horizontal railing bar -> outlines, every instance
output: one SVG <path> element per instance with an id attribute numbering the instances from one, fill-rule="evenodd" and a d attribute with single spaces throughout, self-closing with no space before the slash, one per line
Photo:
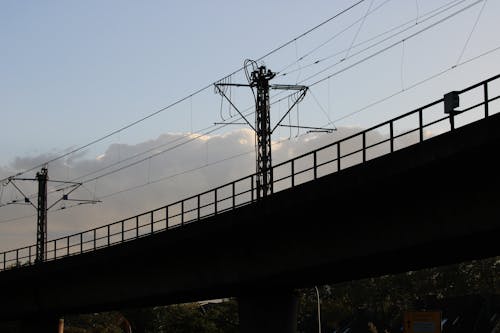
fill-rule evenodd
<path id="1" fill-rule="evenodd" d="M 417 113 L 421 110 L 425 109 L 440 103 L 443 102 L 443 98 L 439 100 L 431 103 L 430 103 L 423 107 L 414 110 L 402 115 L 369 128 L 357 133 L 341 139 L 312 151 L 303 154 L 286 161 L 280 163 L 274 166 L 273 165 L 273 169 L 280 166 L 285 165 L 293 160 L 296 160 L 312 154 L 316 151 L 317 152 L 331 147 L 354 138 L 359 137 L 364 133 L 374 130 L 387 125 L 395 121 Z"/>
<path id="2" fill-rule="evenodd" d="M 337 161 L 336 157 L 335 159 L 331 160 L 328 160 L 318 164 L 317 167 L 318 168 L 319 168 L 326 165 L 330 164 Z"/>
<path id="3" fill-rule="evenodd" d="M 206 208 L 212 206 L 216 205 L 215 204 L 213 201 L 212 203 L 208 203 L 203 205 L 200 205 L 200 209 Z"/>
<path id="4" fill-rule="evenodd" d="M 292 177 L 294 175 L 289 175 L 279 178 L 273 180 L 274 185 L 275 184 L 282 181 L 286 180 Z"/>
<path id="5" fill-rule="evenodd" d="M 500 95 L 497 96 L 488 100 L 488 103 L 494 101 L 498 99 L 500 99 Z"/>
<path id="6" fill-rule="evenodd" d="M 152 230 L 155 223 L 166 222 L 166 229 L 178 227 L 181 223 L 174 225 L 167 225 L 172 218 L 181 217 L 208 207 L 215 206 L 219 203 L 233 199 L 233 204 L 228 207 L 212 213 L 200 214 L 195 218 L 189 219 L 186 223 L 197 221 L 201 217 L 205 218 L 246 205 L 251 204 L 255 200 L 246 198 L 244 202 L 238 204 L 234 203 L 235 198 L 249 193 L 253 193 L 254 189 L 253 179 L 258 175 L 254 173 L 233 181 L 159 208 L 99 227 L 51 240 L 46 243 L 53 248 L 47 250 L 47 254 L 53 254 L 52 258 L 46 258 L 47 261 L 54 260 L 63 256 L 72 255 L 91 251 L 124 241 L 131 240 L 149 235 L 153 232 L 158 232 L 166 230 L 162 228 L 156 231 Z M 357 133 L 353 134 L 311 151 L 274 165 L 273 170 L 295 163 L 301 159 L 315 157 L 318 153 L 334 146 L 340 147 L 340 144 L 358 137 L 366 137 L 367 133 L 381 128 L 418 113 L 420 115 L 427 109 L 443 102 L 445 98 L 441 98 L 418 108 L 376 125 Z M 197 200 L 201 197 L 208 195 L 213 195 L 215 199 L 217 192 L 222 192 L 225 188 L 233 192 L 222 198 L 218 198 L 210 203 L 199 205 L 171 216 L 166 216 L 155 221 L 152 214 Z M 340 160 L 354 155 L 365 152 L 370 149 L 388 142 L 392 142 L 396 139 L 449 119 L 449 115 L 425 124 L 421 121 L 415 129 L 408 130 L 388 138 L 371 144 L 346 154 L 341 155 Z M 20 248 L 3 252 L 0 252 L 4 257 L 4 271 L 8 263 L 15 262 L 17 267 L 19 260 L 29 259 L 23 264 L 32 264 L 32 257 L 31 250 L 36 248 L 34 244 Z M 299 171 L 295 171 L 288 175 L 274 180 L 273 183 L 277 183 L 310 171 L 316 171 L 319 167 L 339 161 L 339 157 L 319 163 L 315 160 L 312 166 Z M 500 78 L 499 74 L 458 91 L 459 95 L 485 85 Z M 472 110 L 487 104 L 500 98 L 499 95 L 460 110 L 461 113 Z M 150 226 L 151 231 L 124 239 L 124 235 Z M 148 221 L 144 224 L 135 226 L 124 230 L 125 225 L 136 222 L 143 217 L 148 217 Z M 88 250 L 83 250 L 84 245 L 97 242 L 103 240 L 107 240 L 102 246 L 91 246 Z M 251 188 L 235 194 L 235 186 L 240 183 Z M 116 227 L 121 227 L 121 231 L 109 233 L 109 230 Z M 110 242 L 110 238 L 122 235 L 120 240 Z M 83 241 L 83 237 L 89 234 L 95 236 Z M 66 250 L 65 255 L 58 255 L 56 252 Z M 103 236 L 95 237 L 98 233 L 103 232 Z M 71 240 L 76 238 L 76 243 L 70 244 Z M 65 245 L 58 247 L 57 241 Z M 28 250 L 29 254 L 21 255 Z M 79 249 L 71 253 L 75 247 Z M 10 255 L 13 259 L 7 259 Z"/>
<path id="7" fill-rule="evenodd" d="M 478 107 L 482 106 L 495 100 L 500 98 L 500 95 L 493 98 L 489 99 L 486 101 L 481 102 L 466 108 L 467 109 L 459 110 L 457 110 L 461 113 L 463 113 L 471 110 Z"/>
<path id="8" fill-rule="evenodd" d="M 440 118 L 433 121 L 424 125 L 422 128 L 425 129 L 427 127 L 429 127 L 438 123 L 449 120 L 449 118 L 447 115 L 446 117 Z"/>
<path id="9" fill-rule="evenodd" d="M 500 78 L 500 74 L 499 74 L 477 83 L 468 87 L 458 91 L 459 94 L 461 94 L 479 87 L 485 84 L 486 83 L 488 83 L 497 79 Z"/>
<path id="10" fill-rule="evenodd" d="M 359 149 L 358 149 L 354 151 L 347 153 L 343 155 L 341 155 L 341 160 L 345 158 L 353 156 L 353 155 L 361 153 L 363 150 L 363 148 Z"/>
<path id="11" fill-rule="evenodd" d="M 398 133 L 399 134 L 393 136 L 393 140 L 396 139 L 400 138 L 407 135 L 411 134 L 420 130 L 420 128 L 414 128 L 416 129 L 412 129 L 404 132 Z M 415 144 L 411 144 L 409 145 L 413 145 Z"/>
<path id="12" fill-rule="evenodd" d="M 371 144 L 366 146 L 365 149 L 366 150 L 370 149 L 371 148 L 378 146 L 384 143 L 390 142 L 390 137 L 387 137 L 387 138 L 381 141 L 379 141 L 372 143 Z"/>

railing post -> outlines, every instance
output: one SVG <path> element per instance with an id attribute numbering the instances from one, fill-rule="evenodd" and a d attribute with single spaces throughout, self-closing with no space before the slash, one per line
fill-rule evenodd
<path id="1" fill-rule="evenodd" d="M 181 203 L 181 226 L 185 225 L 184 224 L 184 200 L 182 200 Z"/>
<path id="2" fill-rule="evenodd" d="M 390 131 L 390 151 L 391 153 L 394 152 L 394 127 L 392 119 L 389 123 Z"/>
<path id="3" fill-rule="evenodd" d="M 151 223 L 151 234 L 155 233 L 154 232 L 154 218 L 153 211 L 151 211 L 150 221 Z"/>
<path id="4" fill-rule="evenodd" d="M 217 191 L 217 187 L 214 191 L 214 212 L 216 216 L 218 209 L 218 204 Z"/>
<path id="5" fill-rule="evenodd" d="M 274 194 L 274 166 L 271 165 L 270 172 L 270 186 L 271 184 L 270 188 L 271 194 Z"/>
<path id="6" fill-rule="evenodd" d="M 6 252 L 3 252 L 3 268 L 5 271 L 6 267 Z"/>
<path id="7" fill-rule="evenodd" d="M 292 159 L 291 162 L 291 187 L 294 187 L 295 185 L 294 174 L 295 176 L 295 169 L 294 165 L 295 159 Z"/>
<path id="8" fill-rule="evenodd" d="M 423 110 L 421 109 L 420 108 L 418 112 L 419 120 L 419 136 L 420 142 L 423 142 Z"/>
<path id="9" fill-rule="evenodd" d="M 166 226 L 166 230 L 168 230 L 169 214 L 169 206 L 166 206 L 165 209 L 165 214 Z"/>
<path id="10" fill-rule="evenodd" d="M 139 236 L 139 219 L 137 215 L 136 217 L 136 238 L 140 237 Z"/>
<path id="11" fill-rule="evenodd" d="M 313 156 L 313 166 L 314 180 L 318 179 L 317 178 L 317 151 L 314 151 Z"/>
<path id="12" fill-rule="evenodd" d="M 107 245 L 110 246 L 110 226 L 108 223 L 107 228 Z"/>
<path id="13" fill-rule="evenodd" d="M 366 132 L 363 132 L 362 135 L 362 161 L 363 163 L 366 162 Z"/>
<path id="14" fill-rule="evenodd" d="M 98 229 L 94 228 L 93 231 L 93 237 L 94 249 L 95 252 L 96 248 L 96 237 L 97 239 L 96 234 L 96 230 Z"/>
<path id="15" fill-rule="evenodd" d="M 341 157 L 340 146 L 340 142 L 337 142 L 337 171 L 340 171 L 341 169 Z"/>
<path id="16" fill-rule="evenodd" d="M 19 264 L 19 249 L 16 249 L 16 266 L 15 264 L 16 268 Z"/>
<path id="17" fill-rule="evenodd" d="M 484 103 L 485 113 L 485 118 L 489 116 L 489 104 L 488 99 L 489 101 L 488 92 L 488 82 L 485 82 L 484 85 L 484 99 L 485 105 Z"/>
<path id="18" fill-rule="evenodd" d="M 200 210 L 201 210 L 200 205 L 200 196 L 198 193 L 197 198 L 197 219 L 199 222 L 201 213 Z"/>
<path id="19" fill-rule="evenodd" d="M 450 131 L 453 131 L 455 128 L 455 122 L 454 115 L 455 113 L 453 109 L 449 114 L 450 126 Z"/>
<path id="20" fill-rule="evenodd" d="M 83 253 L 83 233 L 80 233 L 80 253 Z"/>
<path id="21" fill-rule="evenodd" d="M 69 251 L 70 247 L 70 236 L 67 236 L 67 245 L 66 243 L 67 247 L 67 256 L 69 256 L 70 250 Z"/>
<path id="22" fill-rule="evenodd" d="M 123 244 L 124 240 L 124 221 L 121 221 L 121 241 Z"/>
<path id="23" fill-rule="evenodd" d="M 30 245 L 28 249 L 29 261 L 30 266 L 31 264 L 31 254 L 32 250 L 31 252 L 31 247 Z"/>
<path id="24" fill-rule="evenodd" d="M 232 207 L 234 210 L 236 205 L 235 202 L 236 200 L 235 199 L 236 195 L 235 190 L 235 182 L 232 182 Z"/>
<path id="25" fill-rule="evenodd" d="M 251 175 L 251 202 L 255 201 L 254 200 L 254 175 Z"/>

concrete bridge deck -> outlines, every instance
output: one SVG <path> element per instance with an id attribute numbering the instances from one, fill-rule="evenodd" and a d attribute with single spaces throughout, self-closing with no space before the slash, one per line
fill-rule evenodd
<path id="1" fill-rule="evenodd" d="M 265 200 L 182 227 L 100 250 L 27 267 L 1 272 L 0 320 L 18 319 L 43 314 L 63 314 L 165 304 L 235 296 L 258 295 L 267 290 L 282 290 L 380 275 L 498 255 L 500 230 L 499 163 L 496 154 L 500 149 L 500 114 L 488 118 L 390 154 L 272 195 Z"/>

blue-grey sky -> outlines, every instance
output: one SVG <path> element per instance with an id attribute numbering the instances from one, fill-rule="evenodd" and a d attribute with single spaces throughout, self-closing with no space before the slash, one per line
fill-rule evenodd
<path id="1" fill-rule="evenodd" d="M 115 1 L 2 1 L 0 11 L 0 39 L 2 47 L 0 66 L 1 77 L 0 102 L 3 124 L 2 139 L 11 142 L 2 148 L 0 160 L 4 163 L 15 156 L 42 153 L 84 143 L 135 120 L 172 102 L 240 67 L 245 58 L 257 57 L 293 37 L 347 5 L 351 1 L 340 1 L 333 7 L 328 2 L 272 1 L 251 2 L 241 1 Z M 185 131 L 183 126 L 167 126 L 168 130 Z M 166 122 L 177 122 L 174 117 L 161 119 Z M 205 117 L 205 124 L 218 120 Z M 160 131 L 153 131 L 151 138 L 157 137 Z"/>
<path id="2" fill-rule="evenodd" d="M 0 107 L 2 118 L 0 161 L 4 165 L 16 157 L 58 151 L 83 144 L 155 111 L 238 68 L 246 58 L 257 58 L 352 4 L 353 1 L 213 1 L 16 1 L 3 0 L 0 4 Z M 335 90 L 342 85 L 347 91 L 337 90 L 341 98 L 349 97 L 330 112 L 333 118 L 361 106 L 356 100 L 383 97 L 385 91 L 376 87 L 396 88 L 400 81 L 401 53 L 406 52 L 403 66 L 407 84 L 452 65 L 456 60 L 484 3 L 480 2 L 472 8 L 406 43 L 404 51 L 398 46 L 365 65 L 349 71 L 331 80 L 330 102 L 339 100 Z M 392 0 L 368 17 L 360 29 L 358 24 L 315 54 L 320 57 L 349 46 L 357 32 L 356 43 L 413 18 L 418 22 L 418 17 L 451 1 Z M 154 138 L 167 131 L 182 132 L 202 128 L 218 120 L 219 96 L 206 95 L 201 106 L 194 101 L 196 123 L 192 125 L 185 109 L 179 108 L 115 138 L 113 142 L 134 142 Z M 367 0 L 351 11 L 286 48 L 266 62 L 274 71 L 280 69 L 364 15 L 369 7 L 373 9 L 385 1 Z M 464 55 L 464 59 L 500 44 L 495 13 L 499 12 L 499 0 L 488 0 Z M 494 55 L 458 70 L 465 73 L 442 90 L 459 88 L 498 71 L 498 57 Z M 415 100 L 408 99 L 408 108 L 429 97 L 423 92 Z M 326 108 L 326 96 L 319 87 L 316 95 Z M 325 121 L 323 113 L 311 109 L 310 115 Z M 293 81 L 306 75 L 304 71 L 288 76 Z M 447 13 L 474 2 L 467 0 Z M 369 82 L 360 87 L 358 80 Z M 365 119 L 375 112 L 366 111 Z M 353 91 L 356 86 L 365 89 Z"/>
<path id="3" fill-rule="evenodd" d="M 26 1 L 0 0 L 0 177 L 32 167 L 60 153 L 86 144 L 152 113 L 204 87 L 241 67 L 245 58 L 256 59 L 355 3 L 355 0 L 192 1 L 97 1 Z M 365 0 L 356 7 L 264 59 L 263 63 L 279 74 L 272 82 L 309 85 L 328 76 L 333 77 L 311 87 L 298 111 L 294 110 L 286 122 L 308 126 L 335 126 L 350 134 L 352 129 L 370 126 L 439 98 L 446 92 L 463 88 L 500 72 L 500 51 L 485 53 L 500 47 L 499 23 L 500 0 Z M 237 114 L 209 88 L 171 108 L 49 167 L 51 178 L 70 180 L 98 169 L 105 163 L 116 163 L 135 153 L 151 149 L 168 139 L 203 133 L 203 129 Z M 252 149 L 252 135 L 242 126 L 228 126 L 184 147 L 129 171 L 134 175 L 133 183 L 127 177 L 91 183 L 82 195 L 101 195 L 153 180 L 152 170 L 163 170 L 157 177 L 175 173 Z M 245 165 L 229 162 L 227 171 L 216 175 L 199 170 L 204 181 L 192 184 L 194 177 L 188 174 L 173 187 L 175 195 L 165 194 L 158 189 L 141 193 L 145 203 L 132 208 L 130 202 L 122 198 L 105 201 L 98 212 L 71 210 L 84 215 L 105 216 L 106 220 L 68 227 L 59 217 L 60 230 L 79 230 L 120 218 L 125 214 L 150 208 L 251 172 L 255 165 L 250 156 Z M 332 140 L 327 135 L 297 136 L 305 133 L 280 128 L 272 140 L 291 139 L 285 145 L 277 146 L 277 158 L 284 159 L 304 150 L 314 139 L 319 144 Z M 244 110 L 252 110 L 251 94 L 249 88 L 235 88 L 228 91 L 237 106 Z M 17 223 L 26 227 L 19 232 L 19 241 L 33 238 L 32 217 Z M 30 214 L 29 208 L 22 211 L 0 208 L 0 221 Z M 278 120 L 289 103 L 285 100 L 272 106 L 272 120 Z M 11 244 L 18 244 L 12 233 L 17 226 L 7 223 L 2 233 Z M 240 72 L 231 77 L 232 82 L 245 82 L 245 75 Z M 363 107 L 396 93 L 395 97 L 369 108 Z M 394 44 L 387 50 L 368 60 L 362 60 Z M 2 200 L 12 199 L 15 195 L 10 190 Z M 414 85 L 438 73 L 443 73 L 434 79 Z M 272 101 L 285 96 L 273 91 Z"/>

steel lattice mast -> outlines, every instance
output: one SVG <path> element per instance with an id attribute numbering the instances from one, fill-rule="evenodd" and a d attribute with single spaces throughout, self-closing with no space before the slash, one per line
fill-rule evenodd
<path id="1" fill-rule="evenodd" d="M 249 74 L 247 73 L 248 84 L 236 84 L 223 80 L 214 85 L 216 92 L 223 96 L 253 130 L 254 130 L 256 139 L 256 185 L 257 199 L 263 198 L 273 193 L 273 179 L 271 137 L 273 132 L 277 128 L 294 106 L 304 98 L 308 87 L 301 85 L 270 85 L 269 82 L 277 75 L 265 66 L 257 66 L 256 62 L 251 60 L 245 60 L 245 70 L 252 65 L 253 71 Z M 255 97 L 256 112 L 255 121 L 255 127 L 248 120 L 238 109 L 225 93 L 226 86 L 245 87 L 249 87 L 256 90 Z M 295 100 L 287 111 L 274 127 L 271 126 L 270 105 L 270 98 L 269 93 L 270 89 L 291 90 L 297 91 Z"/>
<path id="2" fill-rule="evenodd" d="M 36 253 L 36 257 L 35 262 L 44 262 L 46 253 L 47 229 L 47 190 L 48 172 L 47 168 L 42 168 L 41 171 L 36 174 L 36 178 L 38 182 L 38 195 L 37 218 L 37 232 Z"/>
<path id="3" fill-rule="evenodd" d="M 257 199 L 261 198 L 273 193 L 272 153 L 271 144 L 271 136 L 272 132 L 271 128 L 270 117 L 269 88 L 269 81 L 277 75 L 264 67 L 266 66 L 262 66 L 252 72 L 252 83 L 256 88 L 257 93 L 256 100 L 256 114 L 255 121 L 257 166 L 256 164 L 257 178 L 256 182 L 257 190 Z"/>
<path id="4" fill-rule="evenodd" d="M 98 200 L 74 199 L 69 197 L 70 194 L 80 187 L 82 183 L 67 181 L 49 180 L 47 167 L 44 167 L 37 173 L 35 178 L 16 178 L 14 177 L 8 178 L 8 183 L 12 184 L 17 191 L 24 196 L 24 200 L 20 202 L 16 199 L 6 204 L 25 204 L 33 206 L 37 212 L 37 229 L 36 244 L 35 263 L 43 263 L 47 258 L 47 236 L 48 232 L 47 223 L 47 214 L 49 210 L 61 201 L 69 201 L 78 202 L 78 204 L 93 203 L 101 202 Z M 22 188 L 16 185 L 16 181 L 36 181 L 38 184 L 38 198 L 37 205 L 32 203 L 30 197 L 23 192 Z M 58 183 L 64 186 L 55 191 L 65 193 L 57 200 L 50 205 L 48 203 L 48 182 Z M 31 253 L 29 259 L 31 263 Z"/>

